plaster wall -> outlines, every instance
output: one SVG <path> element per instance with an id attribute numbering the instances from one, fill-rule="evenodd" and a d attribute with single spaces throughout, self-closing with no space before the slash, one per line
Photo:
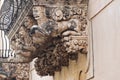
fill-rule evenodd
<path id="1" fill-rule="evenodd" d="M 94 11 L 92 14 L 94 16 L 89 17 L 91 22 L 92 38 L 93 45 L 94 61 L 94 77 L 91 79 L 88 80 L 119 80 L 120 76 L 119 77 L 120 71 L 120 40 L 120 0 L 114 0 L 108 4 L 106 4 L 102 3 L 107 7 L 103 7 L 102 9 L 94 9 L 99 5 L 100 5 L 99 0 L 89 0 L 92 1 L 98 1 L 98 3 L 91 3 L 89 5 L 89 13 L 90 11 Z M 98 10 L 99 12 L 97 14 L 95 13 L 94 12 L 97 12 L 94 10 Z M 94 5 L 95 4 L 95 6 L 93 7 L 90 6 Z M 107 2 L 112 1 L 110 0 Z M 104 2 L 106 2 L 105 0 Z M 91 15 L 90 13 L 89 15 Z"/>

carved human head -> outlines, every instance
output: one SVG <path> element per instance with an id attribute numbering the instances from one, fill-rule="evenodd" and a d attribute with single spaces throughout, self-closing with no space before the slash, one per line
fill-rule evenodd
<path id="1" fill-rule="evenodd" d="M 24 22 L 24 26 L 28 29 L 30 29 L 32 26 L 37 24 L 37 22 L 34 18 L 33 15 L 29 15 L 25 18 Z"/>
<path id="2" fill-rule="evenodd" d="M 19 34 L 20 38 L 24 38 L 26 36 L 26 32 L 23 26 L 19 29 Z"/>
<path id="3" fill-rule="evenodd" d="M 43 6 L 34 6 L 33 9 L 33 15 L 36 20 L 39 20 L 44 18 L 45 16 L 45 7 Z"/>

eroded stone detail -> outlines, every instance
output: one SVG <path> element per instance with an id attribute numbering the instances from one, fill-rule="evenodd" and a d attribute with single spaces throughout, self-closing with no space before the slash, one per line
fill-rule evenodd
<path id="1" fill-rule="evenodd" d="M 34 25 L 37 24 L 35 20 L 32 16 L 27 16 L 23 24 L 13 38 L 11 42 L 12 49 L 15 50 L 16 58 L 11 61 L 14 62 L 28 62 L 32 61 L 32 59 L 36 56 L 34 54 L 36 50 L 36 49 L 33 43 L 32 37 L 30 37 L 29 32 L 30 32 L 30 28 Z"/>
<path id="2" fill-rule="evenodd" d="M 43 49 L 43 52 L 38 54 L 39 57 L 38 58 L 35 63 L 36 63 L 35 66 L 38 73 L 38 74 L 43 76 L 46 75 L 54 75 L 55 70 L 56 71 L 60 71 L 61 70 L 61 66 L 68 66 L 69 64 L 69 59 L 76 60 L 77 58 L 78 53 L 80 53 L 87 54 L 88 50 L 87 51 L 88 45 L 88 41 L 87 28 L 86 30 L 87 25 L 86 12 L 87 5 L 79 6 L 72 5 L 72 6 L 67 5 L 63 6 L 54 6 L 49 7 L 45 5 L 43 6 L 40 5 L 36 7 L 39 11 L 39 8 L 44 7 L 44 10 L 41 12 L 43 16 L 42 15 L 42 19 L 36 19 L 38 23 L 39 28 L 43 31 L 45 32 L 43 34 L 48 36 L 50 37 L 45 37 L 48 39 L 44 39 L 46 43 L 47 42 L 50 42 L 47 44 L 45 43 L 44 45 L 46 46 L 45 51 Z M 43 48 L 43 46 L 40 47 Z M 45 21 L 40 21 L 43 20 Z M 36 32 L 35 34 L 37 34 Z M 40 43 L 39 41 L 38 43 Z M 33 10 L 34 12 L 34 9 Z"/>
<path id="3" fill-rule="evenodd" d="M 2 63 L 2 67 L 5 72 L 7 72 L 8 76 L 8 78 L 10 78 L 14 77 L 18 80 L 29 80 L 29 71 L 30 67 L 28 63 Z"/>
<path id="4" fill-rule="evenodd" d="M 27 21 L 27 19 L 25 22 L 23 26 L 21 26 L 21 27 L 16 35 L 17 35 L 17 38 L 15 38 L 15 46 L 16 54 L 20 54 L 21 57 L 23 57 L 23 61 L 30 61 L 34 58 L 37 57 L 37 59 L 35 62 L 35 67 L 38 74 L 42 76 L 49 75 L 54 75 L 55 70 L 56 71 L 60 71 L 62 66 L 68 66 L 69 64 L 69 59 L 76 60 L 77 58 L 78 53 L 85 54 L 89 53 L 88 52 L 87 47 L 88 49 L 88 44 L 87 25 L 87 21 L 86 17 L 87 9 L 87 3 L 82 3 L 82 0 L 76 0 L 76 2 L 73 0 L 61 0 L 60 3 L 56 2 L 56 0 L 49 0 L 45 1 L 37 0 L 33 0 L 34 7 L 33 8 L 33 15 L 35 19 L 36 20 L 32 19 L 32 23 L 34 24 L 30 24 L 31 19 L 28 19 L 28 21 L 30 23 L 26 23 Z"/>

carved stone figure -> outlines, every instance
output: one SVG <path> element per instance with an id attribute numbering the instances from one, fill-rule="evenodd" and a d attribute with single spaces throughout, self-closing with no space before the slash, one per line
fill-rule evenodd
<path id="1" fill-rule="evenodd" d="M 23 24 L 25 28 L 26 27 L 28 29 L 30 29 L 32 26 L 37 24 L 37 22 L 33 16 L 34 15 L 30 15 L 26 16 Z"/>
<path id="2" fill-rule="evenodd" d="M 26 18 L 23 27 L 20 28 L 17 35 L 20 36 L 14 40 L 16 40 L 17 52 L 15 53 L 18 53 L 22 55 L 22 57 L 33 60 L 32 59 L 36 57 L 37 57 L 37 60 L 35 62 L 35 67 L 38 74 L 43 76 L 46 75 L 54 75 L 55 71 L 60 71 L 62 66 L 68 66 L 69 64 L 69 59 L 76 60 L 77 60 L 78 54 L 79 53 L 83 54 L 87 54 L 88 52 L 87 47 L 88 49 L 88 42 L 87 29 L 86 31 L 87 26 L 86 11 L 87 5 L 83 3 L 85 5 L 82 5 L 82 0 L 76 0 L 76 2 L 73 1 L 75 0 L 47 0 L 43 1 L 39 0 L 33 0 L 33 5 L 34 3 L 33 9 L 33 13 L 34 19 L 30 17 Z"/>
<path id="3" fill-rule="evenodd" d="M 15 52 L 16 56 L 20 56 L 19 57 L 21 56 L 23 60 L 20 60 L 20 62 L 29 62 L 35 57 L 35 53 L 36 49 L 33 44 L 33 41 L 30 35 L 29 36 L 30 29 L 32 26 L 37 24 L 35 19 L 31 16 L 27 16 L 25 19 L 24 24 L 23 22 L 23 26 L 21 26 L 21 27 L 14 38 L 13 42 L 12 40 L 12 45 L 14 48 L 12 49 L 16 51 Z"/>
<path id="4" fill-rule="evenodd" d="M 69 5 L 61 6 L 56 6 L 58 5 L 50 6 L 51 5 L 47 6 L 46 4 L 43 4 L 44 5 L 34 6 L 33 12 L 36 10 L 37 10 L 37 18 L 35 13 L 34 12 L 33 14 L 38 23 L 38 25 L 36 29 L 34 34 L 32 34 L 33 38 L 36 38 L 37 41 L 34 43 L 38 44 L 39 48 L 38 49 L 40 50 L 38 54 L 38 58 L 35 65 L 37 71 L 39 75 L 53 75 L 54 73 L 54 71 L 61 70 L 61 66 L 68 66 L 69 64 L 69 59 L 75 60 L 76 59 L 79 52 L 85 54 L 87 54 L 87 45 L 88 47 L 87 35 L 85 34 L 87 25 L 87 21 L 85 17 L 86 17 L 85 13 L 87 13 L 79 6 L 67 6 Z M 35 35 L 39 35 L 39 37 L 37 36 Z M 43 9 L 40 11 L 38 10 Z M 50 42 L 47 44 L 45 43 Z M 39 3 L 41 4 L 43 3 Z M 38 16 L 39 14 L 39 18 Z M 42 39 L 42 43 L 41 41 Z"/>
<path id="5" fill-rule="evenodd" d="M 42 25 L 40 24 L 44 22 L 48 19 L 45 17 L 45 7 L 43 6 L 35 6 L 37 7 L 33 7 L 33 15 L 34 17 L 37 21 L 39 27 Z"/>

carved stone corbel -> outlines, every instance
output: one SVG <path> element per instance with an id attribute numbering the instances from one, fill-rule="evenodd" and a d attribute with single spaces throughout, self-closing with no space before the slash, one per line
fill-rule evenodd
<path id="1" fill-rule="evenodd" d="M 55 71 L 60 71 L 62 66 L 69 66 L 69 59 L 76 60 L 77 60 L 78 54 L 78 53 L 85 54 L 87 55 L 88 51 L 88 44 L 87 25 L 87 21 L 86 17 L 87 9 L 87 3 L 84 2 L 84 0 L 75 0 L 77 1 L 71 0 L 33 0 L 33 14 L 34 18 L 28 17 L 25 21 L 23 27 L 21 27 L 17 35 L 19 36 L 14 41 L 17 47 L 14 49 L 20 53 L 23 58 L 32 60 L 33 58 L 37 57 L 37 59 L 35 62 L 35 67 L 38 74 L 42 76 L 47 75 L 54 75 Z"/>
<path id="2" fill-rule="evenodd" d="M 38 25 L 36 29 L 34 34 L 32 34 L 34 38 L 34 39 L 38 40 L 34 43 L 39 45 L 39 53 L 37 54 L 38 58 L 35 63 L 36 71 L 37 69 L 38 74 L 44 76 L 50 74 L 48 75 L 54 74 L 54 71 L 58 71 L 62 69 L 60 68 L 63 66 L 68 66 L 69 64 L 69 59 L 76 60 L 78 56 L 78 53 L 85 54 L 89 53 L 88 52 L 88 37 L 86 33 L 87 21 L 86 16 L 87 4 L 85 3 L 81 3 L 85 1 L 80 0 L 80 2 L 78 1 L 77 3 L 75 2 L 72 3 L 72 0 L 66 2 L 65 0 L 56 2 L 57 1 L 53 1 L 52 5 L 50 2 L 52 0 L 44 1 L 35 1 L 33 0 L 34 7 L 33 8 L 33 15 L 37 21 L 38 23 Z M 37 35 L 38 33 L 39 37 L 33 35 Z M 40 35 L 44 35 L 44 38 Z M 41 43 L 41 38 L 43 39 L 42 41 Z M 55 5 L 58 4 L 59 4 L 59 6 Z M 39 40 L 40 38 L 40 42 Z M 61 3 L 58 3 L 59 2 Z"/>

